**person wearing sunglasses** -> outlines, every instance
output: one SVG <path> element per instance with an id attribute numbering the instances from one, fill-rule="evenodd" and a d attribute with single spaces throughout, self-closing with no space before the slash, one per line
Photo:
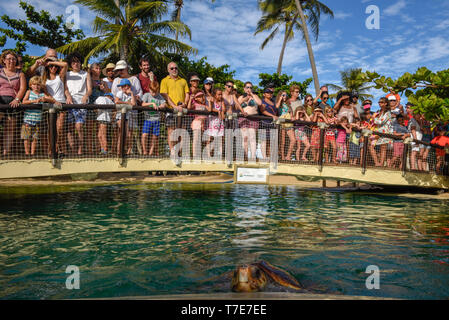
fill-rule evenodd
<path id="1" fill-rule="evenodd" d="M 328 88 L 327 86 L 323 86 L 320 88 L 320 92 L 319 95 L 315 98 L 314 103 L 316 104 L 320 104 L 322 103 L 331 107 L 332 108 L 334 108 L 335 104 L 335 102 L 330 98 Z M 322 109 L 324 110 L 326 106 L 323 106 Z"/>
<path id="2" fill-rule="evenodd" d="M 309 94 L 305 96 L 304 101 L 304 106 L 306 110 L 306 113 L 310 116 L 312 116 L 314 112 L 314 101 L 312 95 Z"/>
<path id="3" fill-rule="evenodd" d="M 179 72 L 178 65 L 174 62 L 170 62 L 167 67 L 168 75 L 161 81 L 160 88 L 160 93 L 168 103 L 168 107 L 173 109 L 174 112 L 182 112 L 182 108 L 187 108 L 188 103 L 190 99 L 189 88 L 188 84 L 186 80 L 179 76 Z M 175 116 L 171 113 L 167 113 L 166 118 L 167 133 L 169 138 L 174 130 L 176 123 Z M 174 151 L 175 141 L 171 141 L 171 139 L 168 139 L 168 142 L 171 155 Z"/>
<path id="4" fill-rule="evenodd" d="M 259 127 L 259 122 L 250 120 L 245 117 L 243 118 L 239 118 L 239 127 L 241 128 L 242 134 L 245 157 L 249 158 L 248 157 L 248 144 L 249 144 L 251 155 L 250 157 L 253 162 L 256 158 L 257 143 L 256 142 L 256 131 Z M 262 103 L 262 101 L 253 91 L 253 84 L 250 82 L 246 82 L 244 85 L 244 94 L 239 97 L 238 101 L 244 111 L 248 116 L 257 115 L 259 114 L 259 107 Z"/>

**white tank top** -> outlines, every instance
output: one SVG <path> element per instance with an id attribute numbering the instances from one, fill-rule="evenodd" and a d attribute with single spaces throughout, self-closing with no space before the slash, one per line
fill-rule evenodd
<path id="1" fill-rule="evenodd" d="M 68 90 L 73 99 L 74 104 L 81 104 L 81 101 L 83 97 L 87 92 L 87 72 L 82 70 L 79 73 L 72 71 L 67 72 L 66 80 L 67 84 Z"/>
<path id="2" fill-rule="evenodd" d="M 54 80 L 47 79 L 46 84 L 46 86 L 48 94 L 52 96 L 57 102 L 64 103 L 66 102 L 64 91 L 64 84 L 60 78 L 58 74 Z"/>

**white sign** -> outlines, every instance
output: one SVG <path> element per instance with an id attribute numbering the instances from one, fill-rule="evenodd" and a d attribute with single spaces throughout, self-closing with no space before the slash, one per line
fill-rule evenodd
<path id="1" fill-rule="evenodd" d="M 236 183 L 263 183 L 263 184 L 267 183 L 267 179 L 269 172 L 268 173 L 268 168 L 253 168 L 237 167 L 236 176 Z"/>

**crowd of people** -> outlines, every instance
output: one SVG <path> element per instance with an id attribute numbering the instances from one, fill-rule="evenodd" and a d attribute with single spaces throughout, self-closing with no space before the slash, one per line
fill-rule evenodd
<path id="1" fill-rule="evenodd" d="M 294 85 L 287 91 L 280 91 L 274 96 L 276 89 L 273 85 L 263 89 L 262 97 L 256 93 L 251 82 L 244 83 L 244 94 L 239 94 L 233 80 L 227 81 L 223 89 L 213 85 L 214 81 L 210 76 L 202 81 L 197 73 L 190 73 L 187 80 L 181 77 L 176 62 L 170 62 L 167 67 L 168 75 L 160 81 L 150 69 L 150 61 L 145 58 L 139 59 L 140 72 L 132 76 L 127 62 L 122 60 L 115 63 L 108 63 L 103 70 L 98 63 L 90 64 L 86 71 L 81 67 L 84 59 L 79 53 L 69 54 L 64 61 L 58 59 L 56 50 L 48 49 L 44 58 L 37 60 L 24 74 L 20 56 L 9 50 L 4 51 L 0 57 L 0 104 L 9 104 L 10 108 L 0 114 L 3 130 L 3 156 L 8 156 L 14 143 L 16 129 L 20 126 L 20 134 L 25 155 L 35 155 L 40 142 L 40 130 L 43 119 L 41 109 L 26 110 L 23 114 L 23 123 L 18 123 L 20 113 L 13 110 L 20 105 L 41 103 L 64 104 L 121 104 L 138 105 L 149 109 L 143 112 L 143 122 L 138 121 L 139 113 L 135 110 L 126 111 L 125 128 L 121 128 L 122 113 L 114 109 L 89 110 L 76 108 L 57 114 L 57 152 L 61 155 L 91 155 L 97 152 L 90 141 L 95 140 L 101 154 L 117 153 L 120 148 L 119 132 L 126 129 L 127 145 L 124 150 L 130 155 L 133 151 L 131 142 L 137 135 L 142 155 L 158 156 L 161 131 L 166 129 L 168 137 L 176 127 L 176 114 L 184 109 L 208 111 L 214 115 L 190 115 L 188 126 L 193 135 L 193 155 L 198 154 L 198 142 L 204 134 L 211 138 L 205 143 L 210 152 L 210 143 L 216 138 L 224 135 L 225 121 L 233 121 L 233 128 L 241 129 L 245 159 L 256 159 L 257 137 L 263 128 L 266 133 L 261 145 L 263 155 L 269 154 L 270 131 L 278 118 L 304 122 L 281 121 L 279 159 L 287 161 L 317 162 L 319 157 L 321 125 L 308 124 L 303 122 L 321 123 L 334 126 L 326 126 L 324 142 L 324 161 L 328 163 L 359 165 L 363 158 L 364 144 L 368 144 L 368 156 L 373 166 L 382 167 L 401 168 L 403 159 L 404 139 L 408 138 L 444 146 L 449 145 L 449 124 L 432 125 L 430 121 L 412 110 L 412 104 L 408 103 L 404 107 L 398 94 L 391 92 L 378 100 L 379 111 L 373 112 L 373 102 L 368 99 L 360 101 L 357 92 L 339 92 L 335 100 L 331 98 L 328 88 L 324 85 L 316 97 L 308 95 L 301 99 L 301 88 Z M 428 171 L 431 146 L 412 141 L 411 146 L 410 166 L 412 170 Z M 446 152 L 442 149 L 436 149 L 436 170 L 441 170 Z M 368 131 L 397 135 L 397 139 L 373 134 L 362 134 Z M 241 115 L 238 119 L 227 120 L 226 114 L 237 113 Z M 257 121 L 249 116 L 261 115 L 272 119 Z M 175 142 L 168 139 L 169 150 L 173 153 Z M 172 109 L 174 113 L 163 113 L 158 110 Z"/>

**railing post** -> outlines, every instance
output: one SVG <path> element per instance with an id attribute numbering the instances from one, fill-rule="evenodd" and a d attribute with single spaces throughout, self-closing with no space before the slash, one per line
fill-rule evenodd
<path id="1" fill-rule="evenodd" d="M 51 152 L 52 162 L 52 166 L 55 167 L 57 162 L 56 141 L 57 143 L 57 132 L 56 125 L 57 119 L 56 114 L 57 114 L 56 110 L 53 106 L 49 108 L 49 136 Z"/>
<path id="2" fill-rule="evenodd" d="M 367 159 L 369 144 L 369 136 L 371 135 L 371 131 L 366 129 L 363 129 L 362 131 L 362 135 L 364 139 L 362 151 L 362 159 L 361 164 L 362 170 L 362 174 L 365 174 L 366 172 L 367 163 Z"/>
<path id="3" fill-rule="evenodd" d="M 406 138 L 403 143 L 404 143 L 404 148 L 402 156 L 402 166 L 401 170 L 402 172 L 402 176 L 405 176 L 406 174 L 407 166 L 407 162 L 408 154 L 412 139 L 410 138 Z"/>
<path id="4" fill-rule="evenodd" d="M 120 134 L 120 143 L 119 158 L 119 162 L 121 166 L 123 166 L 125 157 L 126 134 L 127 130 L 126 125 L 126 119 L 127 109 L 126 105 L 119 105 L 121 106 L 120 110 L 121 114 L 120 125 L 121 129 Z"/>
<path id="5" fill-rule="evenodd" d="M 319 151 L 319 155 L 318 160 L 319 170 L 321 173 L 323 168 L 324 150 L 324 141 L 325 133 L 327 126 L 325 123 L 320 123 L 319 121 L 318 125 L 320 128 L 320 132 Z"/>

